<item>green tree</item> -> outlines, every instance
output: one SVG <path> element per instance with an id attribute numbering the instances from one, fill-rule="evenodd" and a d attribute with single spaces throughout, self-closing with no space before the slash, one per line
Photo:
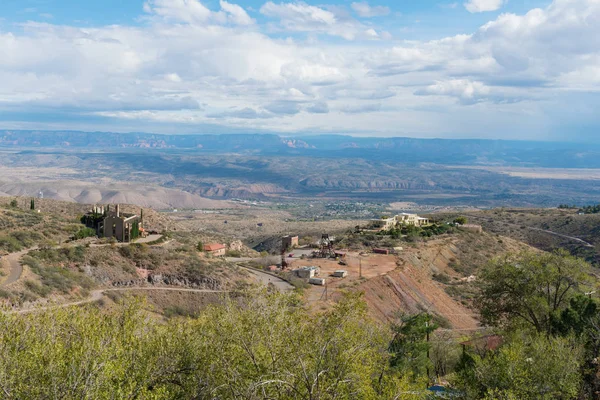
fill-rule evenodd
<path id="1" fill-rule="evenodd" d="M 97 235 L 97 233 L 94 229 L 85 227 L 86 228 L 82 228 L 74 234 L 73 239 L 78 240 L 83 239 L 89 237 L 93 237 Z"/>
<path id="2" fill-rule="evenodd" d="M 468 223 L 468 219 L 464 216 L 460 216 L 456 218 L 455 218 L 453 222 L 458 224 L 463 225 Z"/>
<path id="3" fill-rule="evenodd" d="M 30 210 L 35 210 L 35 200 L 33 199 L 31 199 L 30 204 Z"/>
<path id="4" fill-rule="evenodd" d="M 138 223 L 137 221 L 132 223 L 131 236 L 131 240 L 134 240 L 140 237 L 140 232 L 139 221 Z"/>
<path id="5" fill-rule="evenodd" d="M 438 327 L 434 322 L 431 315 L 426 313 L 422 313 L 414 315 L 401 317 L 399 323 L 394 325 L 392 329 L 394 335 L 389 347 L 391 355 L 391 366 L 405 372 L 411 373 L 416 377 L 424 375 L 432 366 L 431 362 L 428 357 L 431 344 L 428 339 L 430 334 L 434 332 Z"/>
<path id="6" fill-rule="evenodd" d="M 20 314 L 0 314 L 0 392 L 3 398 L 26 399 L 60 398 L 65 399 L 183 399 L 345 399 L 415 399 L 422 398 L 408 381 L 390 369 L 387 348 L 390 332 L 368 320 L 364 303 L 358 294 L 346 297 L 330 310 L 315 314 L 308 313 L 297 296 L 277 293 L 246 294 L 222 299 L 222 304 L 207 307 L 197 319 L 173 318 L 164 323 L 148 317 L 142 302 L 129 300 L 124 304 L 102 311 L 92 306 L 78 308 L 49 310 L 42 313 Z"/>
<path id="7" fill-rule="evenodd" d="M 552 253 L 540 253 L 526 252 L 515 255 L 509 255 L 492 261 L 482 272 L 479 277 L 480 293 L 475 303 L 479 310 L 485 323 L 497 326 L 523 324 L 540 332 L 552 333 L 553 323 L 568 306 L 572 298 L 581 292 L 591 280 L 589 264 L 582 260 L 571 256 L 563 251 Z"/>
<path id="8" fill-rule="evenodd" d="M 18 203 L 16 199 L 12 199 L 14 200 L 11 200 L 10 205 L 10 207 L 15 208 L 19 207 L 18 206 Z"/>
<path id="9" fill-rule="evenodd" d="M 466 394 L 466 399 L 518 399 L 522 400 L 535 399 L 576 399 L 580 389 L 581 381 L 580 368 L 582 364 L 582 347 L 571 339 L 550 337 L 538 333 L 530 337 L 519 335 L 514 337 L 496 352 L 484 356 L 474 355 L 472 368 L 460 372 L 456 383 Z"/>
<path id="10" fill-rule="evenodd" d="M 204 245 L 202 241 L 200 241 L 198 242 L 196 247 L 197 251 L 202 252 L 204 251 Z"/>

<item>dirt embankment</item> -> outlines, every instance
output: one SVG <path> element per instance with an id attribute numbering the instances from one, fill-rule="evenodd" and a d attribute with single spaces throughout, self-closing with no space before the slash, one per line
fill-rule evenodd
<path id="1" fill-rule="evenodd" d="M 403 269 L 397 269 L 386 275 L 364 282 L 359 288 L 364 291 L 366 300 L 371 310 L 372 315 L 378 319 L 385 321 L 392 321 L 398 318 L 402 313 L 411 314 L 422 312 L 427 312 L 435 314 L 447 320 L 453 329 L 474 329 L 479 325 L 473 312 L 448 295 L 440 284 L 433 281 L 430 274 L 424 270 L 413 266 L 408 266 Z"/>
<path id="2" fill-rule="evenodd" d="M 387 322 L 395 320 L 402 313 L 430 312 L 439 316 L 446 321 L 451 328 L 457 330 L 467 330 L 476 329 L 479 325 L 476 314 L 469 306 L 469 302 L 459 296 L 451 296 L 447 289 L 451 287 L 456 292 L 472 293 L 474 289 L 472 282 L 467 282 L 467 278 L 476 279 L 477 271 L 486 264 L 489 259 L 510 252 L 516 252 L 529 248 L 525 244 L 509 239 L 485 233 L 481 235 L 462 233 L 457 235 L 448 236 L 404 248 L 398 256 L 398 268 L 384 275 L 368 280 L 360 285 L 359 290 L 365 291 L 365 298 L 374 317 Z"/>

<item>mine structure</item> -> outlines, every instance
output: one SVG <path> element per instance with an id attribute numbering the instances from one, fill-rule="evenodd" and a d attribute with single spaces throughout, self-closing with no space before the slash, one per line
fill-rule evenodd
<path id="1" fill-rule="evenodd" d="M 335 258 L 334 244 L 335 238 L 328 235 L 330 234 L 322 234 L 321 240 L 319 241 L 320 249 L 315 256 L 322 258 Z"/>

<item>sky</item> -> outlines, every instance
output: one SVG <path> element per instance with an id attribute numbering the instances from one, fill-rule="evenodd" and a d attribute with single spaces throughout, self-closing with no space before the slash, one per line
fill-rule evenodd
<path id="1" fill-rule="evenodd" d="M 274 133 L 293 136 L 333 133 L 361 136 L 392 136 L 548 140 L 600 142 L 600 0 L 479 0 L 447 1 L 369 0 L 275 1 L 253 0 L 0 0 L 0 129 L 27 129 L 175 133 Z"/>

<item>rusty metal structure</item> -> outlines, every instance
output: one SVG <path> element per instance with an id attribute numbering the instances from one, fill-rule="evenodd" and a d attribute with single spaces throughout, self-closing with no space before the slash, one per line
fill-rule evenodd
<path id="1" fill-rule="evenodd" d="M 319 241 L 320 249 L 317 253 L 317 256 L 321 258 L 335 258 L 334 244 L 335 238 L 328 235 L 330 234 L 322 234 L 321 240 Z"/>

